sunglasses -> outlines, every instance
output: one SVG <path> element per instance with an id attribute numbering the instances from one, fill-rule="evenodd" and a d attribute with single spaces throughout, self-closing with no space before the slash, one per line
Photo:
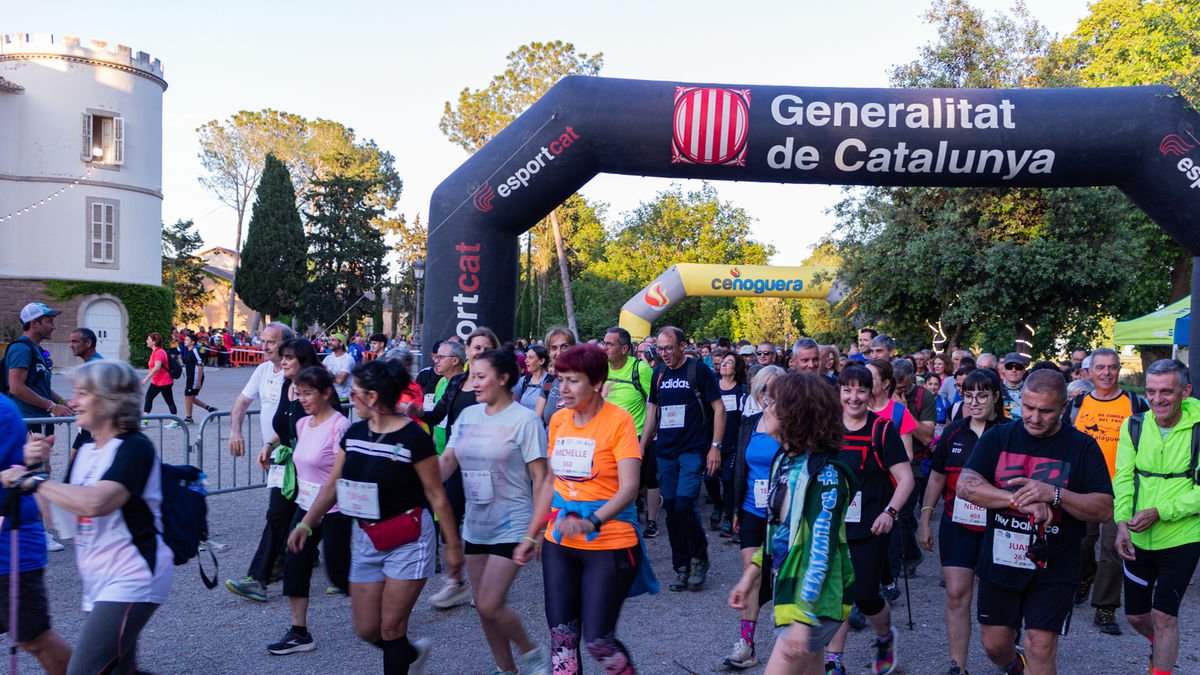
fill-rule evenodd
<path id="1" fill-rule="evenodd" d="M 1024 370 L 1025 366 L 1021 364 L 1015 363 L 1009 363 L 1004 365 L 1005 370 Z"/>
<path id="2" fill-rule="evenodd" d="M 759 356 L 771 355 L 775 353 L 771 351 L 758 351 L 755 353 Z"/>

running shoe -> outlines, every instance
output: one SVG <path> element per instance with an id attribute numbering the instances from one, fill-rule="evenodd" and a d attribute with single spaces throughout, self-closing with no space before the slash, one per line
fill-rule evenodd
<path id="1" fill-rule="evenodd" d="M 669 590 L 675 592 L 680 592 L 686 590 L 688 587 L 688 582 L 690 574 L 687 568 L 682 568 L 676 571 L 676 579 L 668 584 Z"/>
<path id="2" fill-rule="evenodd" d="M 952 661 L 946 675 L 969 675 L 968 671 L 962 669 L 956 662 Z"/>
<path id="3" fill-rule="evenodd" d="M 432 641 L 427 638 L 423 638 L 413 641 L 411 644 L 415 652 L 414 660 L 410 663 L 408 671 L 409 675 L 424 675 L 426 663 L 431 652 L 432 646 Z"/>
<path id="4" fill-rule="evenodd" d="M 178 429 L 181 425 L 176 420 L 171 420 L 166 423 L 165 427 L 169 429 Z"/>
<path id="5" fill-rule="evenodd" d="M 643 534 L 644 538 L 651 539 L 658 537 L 658 530 L 657 523 L 653 521 L 648 521 L 644 529 Z"/>
<path id="6" fill-rule="evenodd" d="M 1079 606 L 1086 602 L 1094 579 L 1092 578 L 1085 578 L 1080 581 L 1073 599 L 1074 605 Z"/>
<path id="7" fill-rule="evenodd" d="M 66 548 L 63 544 L 59 542 L 47 531 L 45 534 L 46 544 L 46 548 L 48 552 L 57 552 L 62 551 Z"/>
<path id="8" fill-rule="evenodd" d="M 336 595 L 345 596 L 348 594 L 341 589 L 335 586 L 328 586 L 325 591 L 326 595 Z"/>
<path id="9" fill-rule="evenodd" d="M 850 628 L 856 631 L 862 630 L 866 627 L 867 623 L 865 616 L 855 604 L 852 608 L 848 618 L 848 623 Z"/>
<path id="10" fill-rule="evenodd" d="M 709 569 L 709 560 L 703 560 L 693 559 L 691 566 L 691 573 L 687 579 L 687 585 L 689 590 L 698 591 L 702 589 L 706 580 Z"/>
<path id="11" fill-rule="evenodd" d="M 917 570 L 924 560 L 924 554 L 919 551 L 917 553 L 917 557 L 909 559 L 905 561 L 905 566 L 907 574 L 910 579 L 917 576 Z"/>
<path id="12" fill-rule="evenodd" d="M 430 605 L 438 609 L 448 609 L 456 606 L 468 600 L 471 594 L 469 586 L 465 583 L 451 579 L 447 579 L 445 585 L 429 599 Z"/>
<path id="13" fill-rule="evenodd" d="M 1118 636 L 1122 634 L 1122 630 L 1117 622 L 1115 614 L 1115 608 L 1109 607 L 1101 607 L 1096 609 L 1094 620 L 1094 624 L 1099 627 L 1101 632 L 1108 635 Z"/>
<path id="14" fill-rule="evenodd" d="M 719 537 L 724 538 L 730 538 L 733 536 L 732 523 L 733 522 L 727 518 L 722 521 Z"/>
<path id="15" fill-rule="evenodd" d="M 549 652 L 544 646 L 540 646 L 525 654 L 518 655 L 517 660 L 517 665 L 521 675 L 551 675 L 551 661 Z"/>
<path id="16" fill-rule="evenodd" d="M 753 644 L 749 643 L 744 638 L 739 638 L 732 651 L 724 660 L 724 665 L 729 668 L 739 670 L 749 668 L 759 664 L 755 654 L 755 648 Z"/>
<path id="17" fill-rule="evenodd" d="M 839 660 L 827 660 L 824 666 L 826 675 L 847 675 L 847 672 L 843 662 Z"/>
<path id="18" fill-rule="evenodd" d="M 295 653 L 315 651 L 316 646 L 311 633 L 305 635 L 301 635 L 289 629 L 281 641 L 269 645 L 267 649 L 270 654 L 277 655 L 285 655 Z"/>
<path id="19" fill-rule="evenodd" d="M 217 411 L 218 410 L 216 406 L 215 406 L 210 405 L 205 408 L 206 412 L 212 413 Z"/>
<path id="20" fill-rule="evenodd" d="M 895 671 L 898 663 L 896 651 L 897 630 L 892 626 L 887 637 L 876 637 L 873 644 L 875 654 L 873 662 L 873 674 L 878 675 L 887 675 Z"/>
<path id="21" fill-rule="evenodd" d="M 142 419 L 140 424 L 142 428 L 146 428 L 150 426 L 150 420 L 146 420 Z"/>
<path id="22" fill-rule="evenodd" d="M 224 583 L 227 589 L 236 595 L 259 602 L 267 602 L 266 588 L 260 582 L 249 576 L 245 576 L 241 581 L 228 580 Z"/>
<path id="23" fill-rule="evenodd" d="M 189 425 L 193 425 L 195 423 L 194 422 L 193 418 L 189 416 L 184 418 L 184 423 Z"/>
<path id="24" fill-rule="evenodd" d="M 267 583 L 268 585 L 277 583 L 283 581 L 284 575 L 284 558 L 281 554 L 276 560 L 273 566 Z"/>
<path id="25" fill-rule="evenodd" d="M 894 583 L 881 587 L 881 596 L 891 605 L 895 604 L 901 595 L 900 591 L 896 584 Z"/>

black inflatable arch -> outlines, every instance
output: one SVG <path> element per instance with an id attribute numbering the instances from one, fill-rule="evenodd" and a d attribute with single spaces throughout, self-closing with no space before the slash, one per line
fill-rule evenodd
<path id="1" fill-rule="evenodd" d="M 1200 116 L 1172 89 L 1159 86 L 1091 89 L 972 90 L 956 89 L 865 89 L 696 84 L 569 76 L 436 187 L 430 205 L 424 335 L 433 338 L 465 334 L 483 324 L 504 338 L 513 336 L 518 280 L 518 237 L 598 173 L 768 182 L 916 186 L 1002 186 L 1045 187 L 1115 185 L 1194 256 L 1200 254 Z M 1193 321 L 1193 344 L 1200 344 L 1200 321 Z"/>

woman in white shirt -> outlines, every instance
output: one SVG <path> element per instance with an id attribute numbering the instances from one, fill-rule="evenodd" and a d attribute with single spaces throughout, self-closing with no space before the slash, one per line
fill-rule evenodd
<path id="1" fill-rule="evenodd" d="M 173 577 L 173 552 L 162 540 L 161 491 L 161 467 L 153 444 L 139 430 L 141 391 L 136 372 L 127 364 L 113 360 L 101 360 L 82 365 L 71 375 L 76 394 L 70 403 L 80 427 L 90 432 L 93 440 L 79 448 L 65 483 L 52 480 L 42 473 L 30 473 L 18 466 L 0 474 L 3 484 L 38 493 L 64 513 L 55 520 L 68 530 L 74 529 L 77 562 L 83 586 L 82 608 L 87 615 L 68 667 L 68 675 L 103 672 L 135 673 L 137 638 L 155 610 L 168 598 Z M 51 447 L 47 439 L 38 439 L 26 447 L 27 462 L 49 454 Z"/>

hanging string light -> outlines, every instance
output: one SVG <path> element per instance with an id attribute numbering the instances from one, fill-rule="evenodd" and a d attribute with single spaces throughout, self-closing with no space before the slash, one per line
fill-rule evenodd
<path id="1" fill-rule="evenodd" d="M 23 208 L 15 210 L 7 214 L 0 217 L 0 223 L 16 218 L 50 202 L 60 196 L 69 189 L 73 188 L 89 177 L 95 168 L 90 165 L 84 175 L 75 179 L 50 195 L 31 204 Z"/>

